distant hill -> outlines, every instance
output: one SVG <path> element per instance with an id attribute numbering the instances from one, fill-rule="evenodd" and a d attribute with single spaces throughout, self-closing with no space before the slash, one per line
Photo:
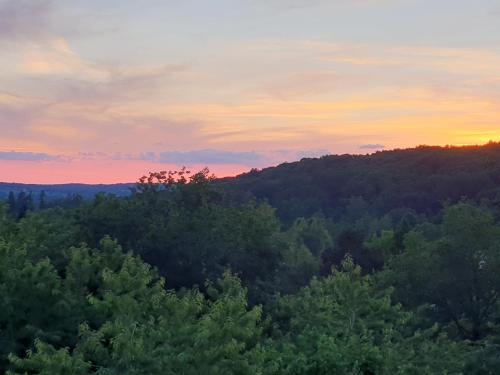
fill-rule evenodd
<path id="1" fill-rule="evenodd" d="M 130 194 L 130 189 L 135 184 L 88 185 L 86 184 L 62 184 L 50 185 L 30 184 L 8 183 L 0 183 L 0 200 L 6 199 L 11 191 L 15 193 L 23 192 L 30 193 L 37 197 L 43 191 L 44 191 L 48 200 L 52 200 L 63 199 L 69 196 L 77 194 L 81 196 L 84 199 L 91 199 L 98 193 L 113 194 L 119 196 L 126 196 Z"/>
<path id="2" fill-rule="evenodd" d="M 344 217 L 352 212 L 353 216 L 362 215 L 364 211 L 377 215 L 382 215 L 392 210 L 401 209 L 430 214 L 438 212 L 446 201 L 455 202 L 463 198 L 478 200 L 485 198 L 495 201 L 500 201 L 500 143 L 490 143 L 483 146 L 451 147 L 438 147 L 422 146 L 410 149 L 377 152 L 370 155 L 334 155 L 288 163 L 259 171 L 254 170 L 236 177 L 222 180 L 223 185 L 234 192 L 249 194 L 259 199 L 265 199 L 276 208 L 283 219 L 288 220 L 321 212 L 331 217 Z"/>

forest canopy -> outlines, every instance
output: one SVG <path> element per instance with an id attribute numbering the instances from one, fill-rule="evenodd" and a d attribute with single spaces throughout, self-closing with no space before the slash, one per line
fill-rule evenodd
<path id="1" fill-rule="evenodd" d="M 499 197 L 500 147 L 494 144 L 479 148 L 426 148 L 379 153 L 368 157 L 342 156 L 310 160 L 262 171 L 254 171 L 233 180 L 218 180 L 206 170 L 190 174 L 187 170 L 153 173 L 141 178 L 129 196 L 100 194 L 91 199 L 58 204 L 30 204 L 29 192 L 20 198 L 14 193 L 0 207 L 0 372 L 10 374 L 342 374 L 496 374 L 500 365 L 500 212 Z"/>

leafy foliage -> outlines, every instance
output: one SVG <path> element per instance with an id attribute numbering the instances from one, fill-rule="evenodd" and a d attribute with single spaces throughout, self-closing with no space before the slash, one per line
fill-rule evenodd
<path id="1" fill-rule="evenodd" d="M 496 156 L 496 144 L 479 150 L 480 157 L 470 156 L 475 149 L 450 149 L 444 157 L 440 148 L 377 154 L 370 158 L 344 157 L 288 165 L 274 171 L 254 172 L 239 179 L 238 186 L 216 180 L 206 169 L 193 174 L 186 170 L 154 173 L 142 178 L 129 198 L 103 194 L 74 206 L 28 208 L 21 215 L 13 214 L 11 204 L 0 205 L 0 372 L 10 374 L 252 374 L 273 375 L 372 374 L 496 374 L 498 369 L 500 340 L 500 247 L 500 210 L 492 190 L 477 189 L 466 174 L 486 155 Z M 302 165 L 328 164 L 324 181 L 318 182 L 316 169 L 301 179 Z M 384 175 L 385 164 L 418 170 L 423 181 L 414 182 L 412 171 Z M 481 182 L 488 189 L 496 167 L 490 162 Z M 279 207 L 236 192 L 245 186 L 255 195 Z M 450 161 L 463 161 L 452 172 L 444 172 Z M 475 200 L 458 198 L 464 190 Z M 263 186 L 252 187 L 256 180 Z M 343 182 L 329 190 L 341 178 Z"/>
<path id="2" fill-rule="evenodd" d="M 362 277 L 360 267 L 354 265 L 351 258 L 347 258 L 342 265 L 342 271 L 333 270 L 333 274 L 322 280 L 314 279 L 310 285 L 295 295 L 282 298 L 278 303 L 278 310 L 276 314 L 286 333 L 283 348 L 286 357 L 284 374 L 360 374 L 459 373 L 463 365 L 459 356 L 461 349 L 443 337 L 435 334 L 434 330 L 425 331 L 407 332 L 407 328 L 412 317 L 411 313 L 403 311 L 401 306 L 392 304 L 389 289 L 379 292 L 373 286 L 370 276 Z M 439 359 L 435 358 L 436 353 L 442 353 Z"/>

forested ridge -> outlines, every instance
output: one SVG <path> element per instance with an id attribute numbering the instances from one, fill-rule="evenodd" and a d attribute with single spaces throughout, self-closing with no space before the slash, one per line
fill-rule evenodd
<path id="1" fill-rule="evenodd" d="M 428 147 L 382 152 L 367 156 L 328 156 L 251 172 L 234 179 L 217 180 L 207 170 L 191 173 L 186 170 L 152 173 L 140 179 L 128 198 L 102 193 L 92 199 L 37 205 L 25 195 L 13 194 L 0 207 L 0 372 L 10 374 L 275 374 L 305 375 L 350 374 L 498 374 L 500 363 L 500 145 L 490 144 L 481 147 L 445 148 Z"/>
<path id="2" fill-rule="evenodd" d="M 483 146 L 446 147 L 422 146 L 416 148 L 386 151 L 381 151 L 368 155 L 330 155 L 319 158 L 307 159 L 261 170 L 254 170 L 234 178 L 223 179 L 223 184 L 236 191 L 251 192 L 254 196 L 268 200 L 270 204 L 278 210 L 279 216 L 288 221 L 321 212 L 330 217 L 341 218 L 351 206 L 357 206 L 375 215 L 380 216 L 393 209 L 400 208 L 412 209 L 419 213 L 436 214 L 447 201 L 455 202 L 464 197 L 476 200 L 487 198 L 493 200 L 500 200 L 500 143 L 492 142 Z"/>

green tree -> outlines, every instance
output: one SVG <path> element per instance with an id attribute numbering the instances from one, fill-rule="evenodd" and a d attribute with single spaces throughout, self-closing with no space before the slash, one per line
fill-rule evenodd
<path id="1" fill-rule="evenodd" d="M 228 273 L 216 284 L 207 286 L 212 298 L 208 299 L 196 290 L 190 291 L 180 296 L 173 292 L 165 290 L 163 280 L 157 278 L 153 270 L 138 259 L 129 255 L 113 265 L 119 259 L 118 250 L 114 244 L 105 239 L 100 259 L 94 261 L 92 251 L 83 249 L 76 251 L 71 264 L 68 268 L 67 287 L 78 295 L 90 292 L 85 310 L 86 322 L 80 325 L 80 330 L 76 344 L 66 348 L 36 341 L 34 351 L 29 351 L 25 357 L 11 356 L 12 368 L 10 374 L 22 374 L 26 372 L 33 374 L 59 374 L 64 372 L 108 374 L 229 374 L 262 374 L 274 365 L 262 343 L 261 310 L 258 306 L 251 309 L 247 307 L 246 293 L 237 278 Z M 100 282 L 92 293 L 91 288 L 97 278 Z M 96 277 L 95 269 L 96 265 L 101 265 Z"/>
<path id="2" fill-rule="evenodd" d="M 198 286 L 202 289 L 206 279 L 215 280 L 228 268 L 238 274 L 254 302 L 263 299 L 263 288 L 269 287 L 279 268 L 282 256 L 277 239 L 281 232 L 281 225 L 270 205 L 252 201 L 234 205 L 224 201 L 224 196 L 212 182 L 213 178 L 206 169 L 187 178 L 187 170 L 178 172 L 162 172 L 142 178 L 133 196 L 127 199 L 101 195 L 77 211 L 77 219 L 81 238 L 92 246 L 97 246 L 99 239 L 106 235 L 116 238 L 125 249 L 132 250 L 147 262 L 157 267 L 161 275 L 168 277 L 169 285 L 176 289 Z"/>
<path id="3" fill-rule="evenodd" d="M 283 374 L 390 374 L 459 374 L 463 365 L 460 348 L 437 334 L 435 330 L 414 333 L 406 331 L 413 314 L 401 310 L 401 306 L 391 303 L 390 290 L 380 293 L 374 288 L 370 276 L 361 276 L 361 271 L 349 258 L 343 262 L 342 271 L 334 270 L 330 276 L 322 280 L 316 279 L 295 295 L 282 298 L 279 302 L 276 313 L 276 320 L 280 322 L 279 331 L 282 336 L 279 350 L 283 356 Z"/>
<path id="4" fill-rule="evenodd" d="M 445 209 L 440 227 L 440 236 L 436 239 L 428 239 L 420 232 L 411 232 L 406 236 L 404 252 L 391 261 L 384 275 L 386 285 L 394 285 L 397 299 L 403 302 L 406 306 L 415 307 L 426 303 L 430 305 L 435 319 L 451 325 L 461 337 L 473 340 L 478 340 L 483 338 L 495 329 L 500 282 L 500 249 L 498 241 L 500 234 L 500 226 L 496 225 L 492 214 L 485 209 L 463 202 Z"/>
<path id="5" fill-rule="evenodd" d="M 46 194 L 44 190 L 41 191 L 39 198 L 39 203 L 38 208 L 41 210 L 45 209 L 47 204 L 46 199 Z"/>

